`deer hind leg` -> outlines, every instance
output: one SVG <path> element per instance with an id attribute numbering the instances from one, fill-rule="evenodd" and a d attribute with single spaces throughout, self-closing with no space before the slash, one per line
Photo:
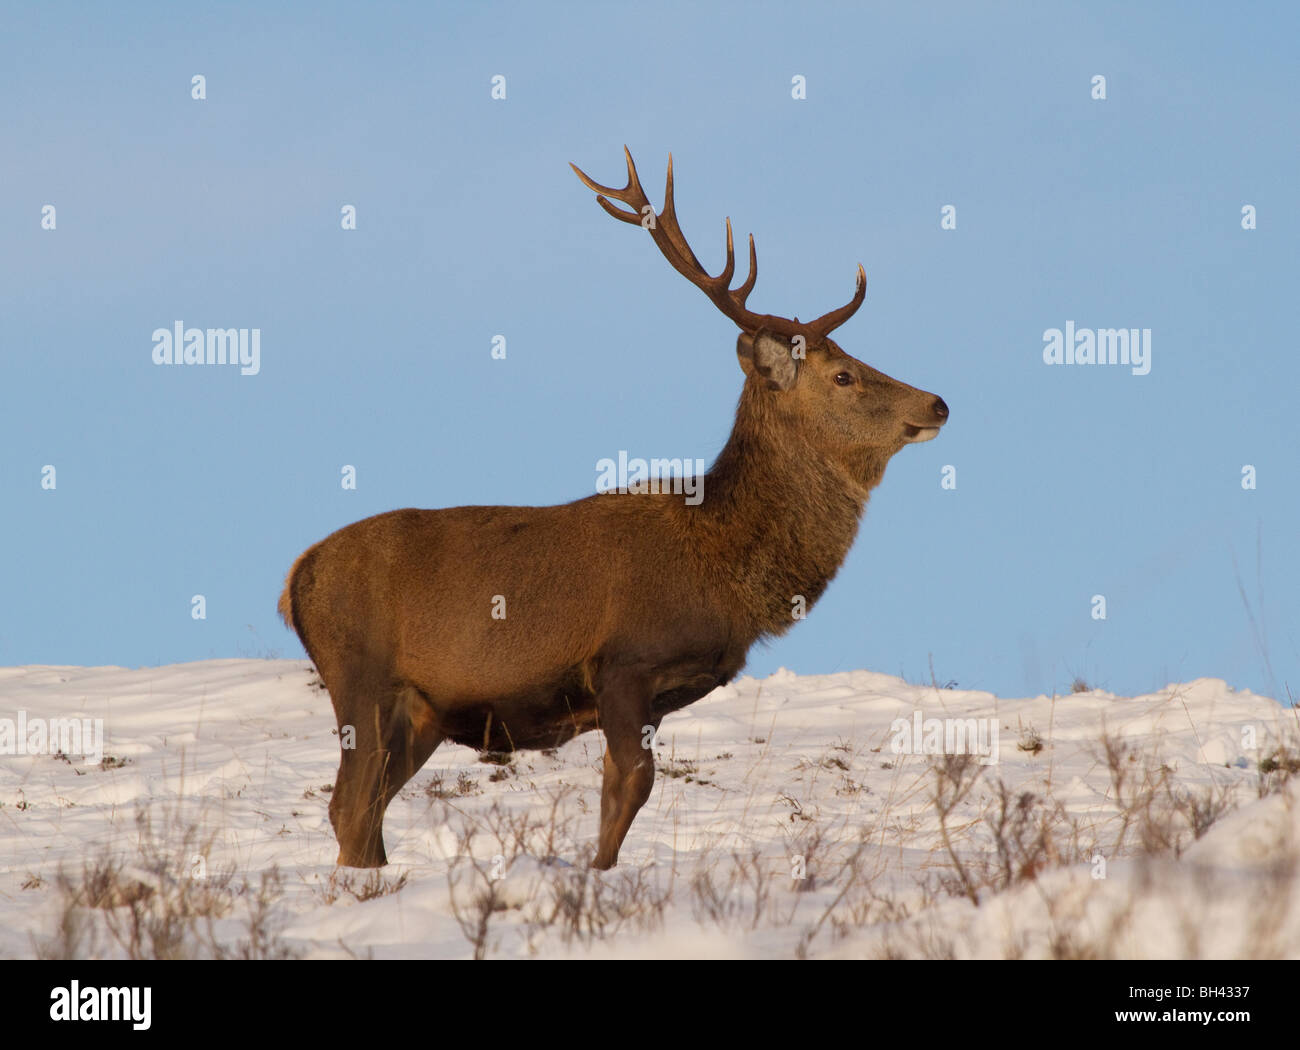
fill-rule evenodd
<path id="1" fill-rule="evenodd" d="M 606 870 L 616 865 L 619 850 L 635 816 L 650 795 L 654 780 L 654 758 L 651 750 L 642 744 L 649 738 L 644 728 L 658 725 L 650 716 L 651 695 L 647 685 L 629 677 L 604 682 L 596 698 L 606 742 L 598 850 L 591 866 Z"/>
<path id="2" fill-rule="evenodd" d="M 330 805 L 330 818 L 340 847 L 337 864 L 352 867 L 379 867 L 387 863 L 382 830 L 384 811 L 400 790 L 425 763 L 443 738 L 433 709 L 418 689 L 408 685 L 397 685 L 386 679 L 382 685 L 372 681 L 369 691 L 363 687 L 336 703 L 341 735 L 349 724 L 354 734 L 355 747 L 342 749 L 338 776 Z M 345 720 L 345 710 L 355 714 L 355 720 Z"/>

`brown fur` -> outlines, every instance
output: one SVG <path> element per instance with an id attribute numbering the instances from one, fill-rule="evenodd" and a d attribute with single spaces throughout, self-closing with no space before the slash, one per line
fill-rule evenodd
<path id="1" fill-rule="evenodd" d="M 386 863 L 381 822 L 387 805 L 444 738 L 480 749 L 548 748 L 599 727 L 607 741 L 597 867 L 613 866 L 624 836 L 654 782 L 653 754 L 643 746 L 646 728 L 733 678 L 755 640 L 789 630 L 796 595 L 811 607 L 834 576 L 854 539 L 866 499 L 895 451 L 943 424 L 948 411 L 939 398 L 891 379 L 850 357 L 827 337 L 796 362 L 784 335 L 742 333 L 736 349 L 746 376 L 731 437 L 703 481 L 703 502 L 692 507 L 680 495 L 604 494 L 549 508 L 504 506 L 392 511 L 346 526 L 307 550 L 291 568 L 278 608 L 310 654 L 332 698 L 340 730 L 355 728 L 356 747 L 344 750 L 329 812 L 340 844 L 339 864 L 370 867 Z M 505 619 L 491 617 L 497 594 L 506 599 Z"/>

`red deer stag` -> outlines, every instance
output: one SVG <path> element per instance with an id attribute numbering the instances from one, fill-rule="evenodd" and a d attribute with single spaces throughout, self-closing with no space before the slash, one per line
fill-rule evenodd
<path id="1" fill-rule="evenodd" d="M 445 738 L 481 750 L 549 749 L 598 727 L 606 739 L 596 868 L 612 868 L 631 823 L 651 792 L 655 769 L 647 728 L 734 678 L 755 641 L 790 629 L 799 595 L 807 608 L 822 594 L 852 545 L 866 501 L 896 451 L 936 436 L 950 413 L 943 399 L 888 377 L 845 353 L 828 335 L 852 316 L 865 298 L 866 278 L 860 265 L 853 300 L 811 322 L 752 312 L 745 304 L 758 274 L 752 235 L 746 282 L 731 289 L 735 260 L 729 219 L 725 268 L 711 277 L 693 254 L 675 216 L 671 156 L 662 212 L 654 215 L 626 148 L 628 183 L 622 190 L 601 186 L 573 167 L 603 209 L 621 221 L 644 227 L 669 263 L 741 329 L 736 350 L 745 379 L 730 438 L 703 480 L 703 500 L 694 506 L 671 494 L 600 494 L 551 507 L 481 506 L 388 512 L 346 526 L 302 553 L 289 572 L 278 609 L 301 639 L 331 696 L 344 747 L 329 810 L 344 866 L 373 867 L 386 863 L 381 823 L 387 806 Z"/>

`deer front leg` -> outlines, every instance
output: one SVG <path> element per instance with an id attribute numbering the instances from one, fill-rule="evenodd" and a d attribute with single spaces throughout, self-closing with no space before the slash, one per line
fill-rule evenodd
<path id="1" fill-rule="evenodd" d="M 622 843 L 636 814 L 651 794 L 654 778 L 653 752 L 642 744 L 649 738 L 644 729 L 653 725 L 650 714 L 651 695 L 649 683 L 629 675 L 611 677 L 601 686 L 597 699 L 606 745 L 602 791 L 599 845 L 592 867 L 603 870 L 614 867 Z"/>

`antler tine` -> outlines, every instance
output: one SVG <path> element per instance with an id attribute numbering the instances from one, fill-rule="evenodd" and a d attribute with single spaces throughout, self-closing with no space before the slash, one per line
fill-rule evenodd
<path id="1" fill-rule="evenodd" d="M 609 214 L 615 218 L 634 225 L 641 225 L 641 215 L 626 211 L 616 206 L 603 195 L 598 195 L 596 199 L 598 204 Z"/>
<path id="2" fill-rule="evenodd" d="M 733 297 L 742 308 L 745 304 L 748 296 L 756 283 L 757 275 L 757 265 L 755 243 L 752 233 L 748 235 L 749 249 L 749 270 L 747 279 L 740 287 L 731 293 Z"/>
<path id="3" fill-rule="evenodd" d="M 819 340 L 844 323 L 858 310 L 865 298 L 867 281 L 865 271 L 860 262 L 857 268 L 855 292 L 854 296 L 848 304 L 821 316 L 803 327 L 809 335 Z"/>
<path id="4" fill-rule="evenodd" d="M 618 189 L 597 183 L 571 162 L 570 166 L 583 183 L 598 194 L 597 201 L 607 213 L 622 221 L 638 225 L 642 223 L 642 210 L 649 203 L 641 187 L 630 151 L 624 146 L 628 172 L 628 183 L 624 188 Z M 633 208 L 633 212 L 628 212 L 614 206 L 608 198 L 612 198 Z"/>
<path id="5" fill-rule="evenodd" d="M 663 208 L 657 219 L 657 223 L 684 261 L 688 261 L 697 273 L 707 278 L 707 272 L 693 252 L 680 228 L 675 211 L 673 161 L 671 151 L 668 160 Z M 682 271 L 689 279 L 691 275 Z"/>
<path id="6" fill-rule="evenodd" d="M 733 232 L 729 217 L 725 221 L 726 245 L 726 263 L 722 272 L 712 280 L 716 288 L 721 291 L 730 292 L 730 285 L 734 272 L 735 266 Z"/>

